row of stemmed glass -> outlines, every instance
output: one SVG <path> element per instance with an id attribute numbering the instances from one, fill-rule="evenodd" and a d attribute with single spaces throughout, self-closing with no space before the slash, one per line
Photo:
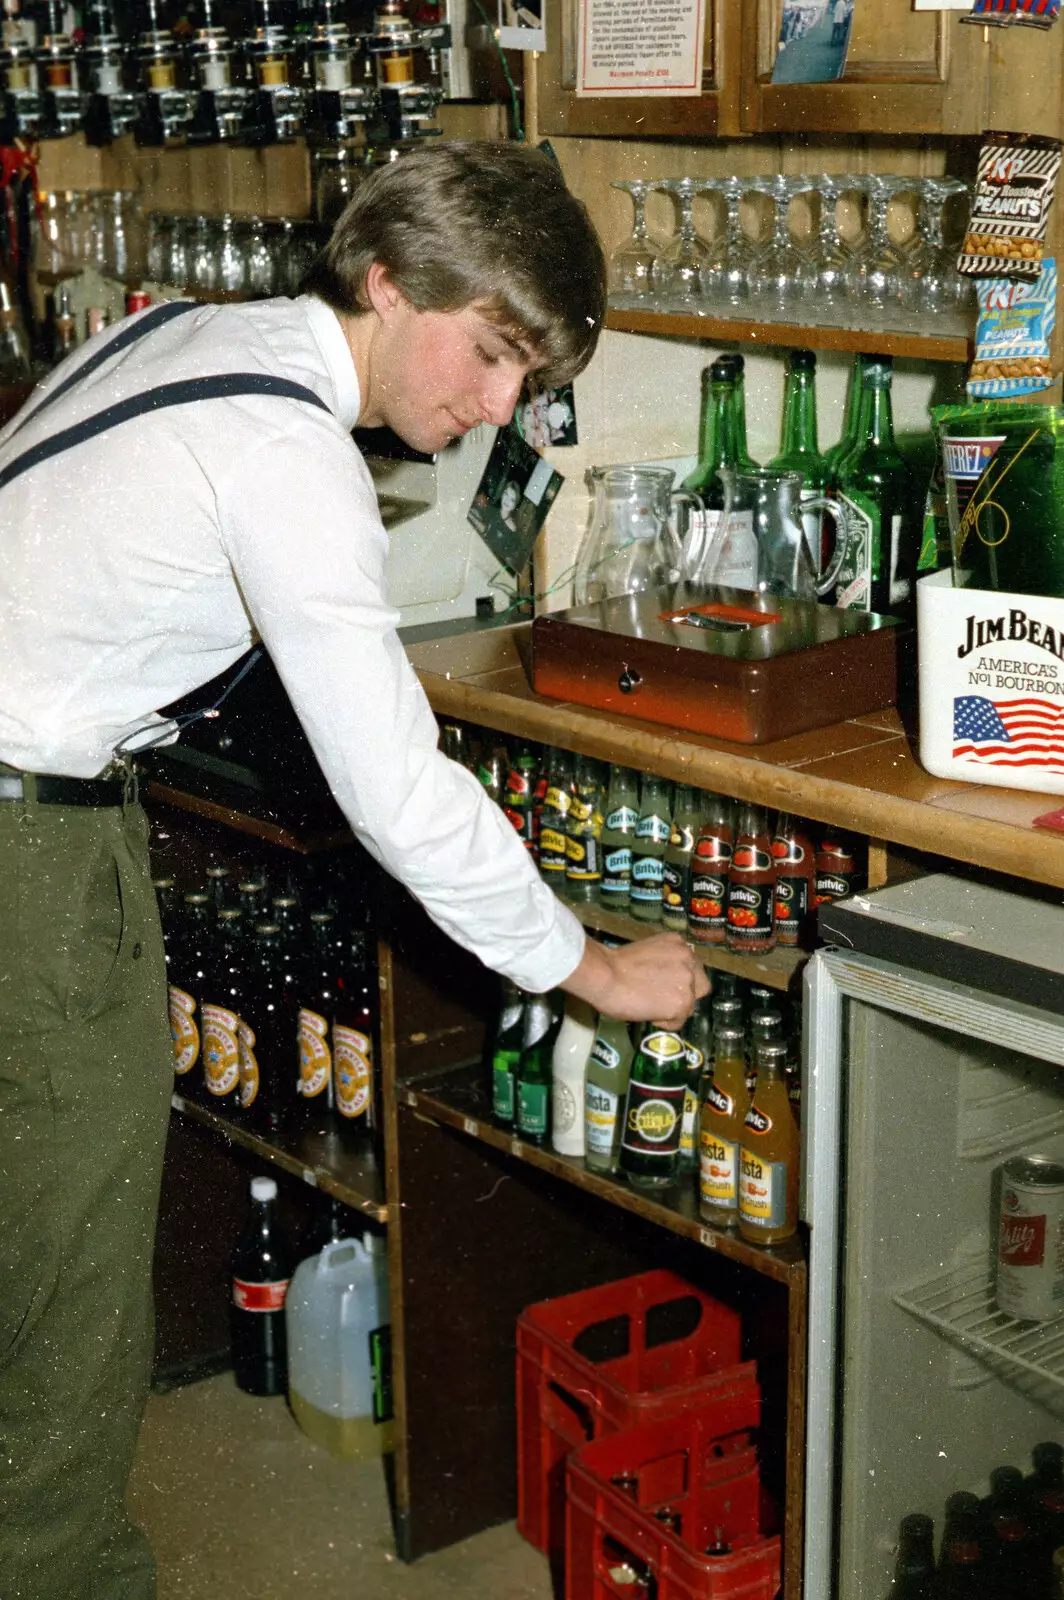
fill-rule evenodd
<path id="1" fill-rule="evenodd" d="M 854 327 L 968 331 L 972 306 L 972 281 L 956 272 L 956 245 L 946 240 L 946 212 L 952 198 L 969 191 L 959 179 L 844 174 L 795 177 L 623 180 L 612 185 L 631 194 L 635 215 L 632 235 L 611 256 L 611 297 L 615 305 L 693 311 L 716 316 Z M 646 220 L 647 196 L 660 190 L 676 202 L 677 227 L 666 243 L 652 238 Z M 751 238 L 743 224 L 743 197 L 764 195 L 770 203 L 772 221 L 763 238 Z M 894 240 L 887 225 L 890 203 L 905 194 L 915 203 L 914 227 L 903 243 Z M 810 197 L 817 220 L 812 236 L 803 243 L 792 230 L 792 204 L 799 194 Z M 840 201 L 851 196 L 861 208 L 862 231 L 851 243 L 840 229 Z M 714 203 L 718 222 L 711 238 L 705 240 L 695 228 L 694 201 L 704 195 Z"/>

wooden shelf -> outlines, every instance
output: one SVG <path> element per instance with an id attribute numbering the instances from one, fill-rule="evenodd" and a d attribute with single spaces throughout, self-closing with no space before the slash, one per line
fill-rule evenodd
<path id="1" fill-rule="evenodd" d="M 778 948 L 763 955 L 736 954 L 722 947 L 701 945 L 689 941 L 692 949 L 705 967 L 728 972 L 748 980 L 781 990 L 788 990 L 795 975 L 809 958 L 803 950 Z M 626 941 L 644 939 L 667 931 L 661 923 L 646 923 L 594 903 L 580 904 L 559 896 L 585 927 L 613 935 Z"/>
<path id="2" fill-rule="evenodd" d="M 334 1145 L 322 1135 L 306 1132 L 268 1136 L 256 1133 L 203 1105 L 175 1093 L 171 1102 L 174 1111 L 210 1129 L 229 1141 L 253 1152 L 265 1161 L 280 1168 L 379 1223 L 388 1223 L 389 1211 L 384 1198 L 384 1179 L 371 1150 L 353 1151 Z"/>
<path id="3" fill-rule="evenodd" d="M 966 363 L 971 359 L 972 343 L 970 336 L 920 334 L 741 320 L 729 320 L 696 314 L 613 308 L 607 312 L 606 327 L 612 330 L 677 338 L 878 354 L 942 362 Z"/>
<path id="4" fill-rule="evenodd" d="M 436 1078 L 398 1085 L 397 1096 L 400 1104 L 590 1193 L 681 1236 L 689 1238 L 772 1279 L 789 1285 L 806 1276 L 805 1252 L 799 1237 L 772 1249 L 751 1245 L 732 1232 L 707 1226 L 698 1216 L 693 1175 L 659 1196 L 637 1191 L 622 1181 L 590 1171 L 579 1158 L 562 1157 L 551 1150 L 530 1145 L 496 1126 L 490 1119 L 482 1068 L 479 1063 L 456 1068 Z"/>

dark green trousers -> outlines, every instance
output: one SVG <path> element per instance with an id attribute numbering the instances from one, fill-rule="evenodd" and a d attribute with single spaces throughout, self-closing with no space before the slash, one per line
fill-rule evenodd
<path id="1" fill-rule="evenodd" d="M 154 1562 L 147 1541 L 126 1516 L 123 1497 L 149 1381 L 152 1344 L 151 1260 L 172 1073 L 161 934 L 147 861 L 147 820 L 139 806 L 96 808 L 43 806 L 0 801 L 0 1595 L 3 1600 L 150 1600 L 155 1594 Z"/>

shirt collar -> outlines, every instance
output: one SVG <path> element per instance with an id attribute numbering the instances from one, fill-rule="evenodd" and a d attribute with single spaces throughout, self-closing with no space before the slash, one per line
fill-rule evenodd
<path id="1" fill-rule="evenodd" d="M 353 429 L 357 423 L 361 407 L 361 400 L 358 379 L 352 355 L 336 312 L 313 294 L 299 297 L 335 388 L 337 401 L 336 414 L 342 426 L 347 430 Z"/>

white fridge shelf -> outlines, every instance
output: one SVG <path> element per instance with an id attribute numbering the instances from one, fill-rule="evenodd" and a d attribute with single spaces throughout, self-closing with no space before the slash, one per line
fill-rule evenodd
<path id="1" fill-rule="evenodd" d="M 993 1284 L 985 1254 L 978 1255 L 952 1269 L 935 1275 L 906 1290 L 894 1292 L 893 1301 L 900 1307 L 997 1370 L 1030 1375 L 1064 1389 L 1064 1314 L 1046 1323 L 1021 1322 L 1002 1313 L 995 1303 Z"/>

